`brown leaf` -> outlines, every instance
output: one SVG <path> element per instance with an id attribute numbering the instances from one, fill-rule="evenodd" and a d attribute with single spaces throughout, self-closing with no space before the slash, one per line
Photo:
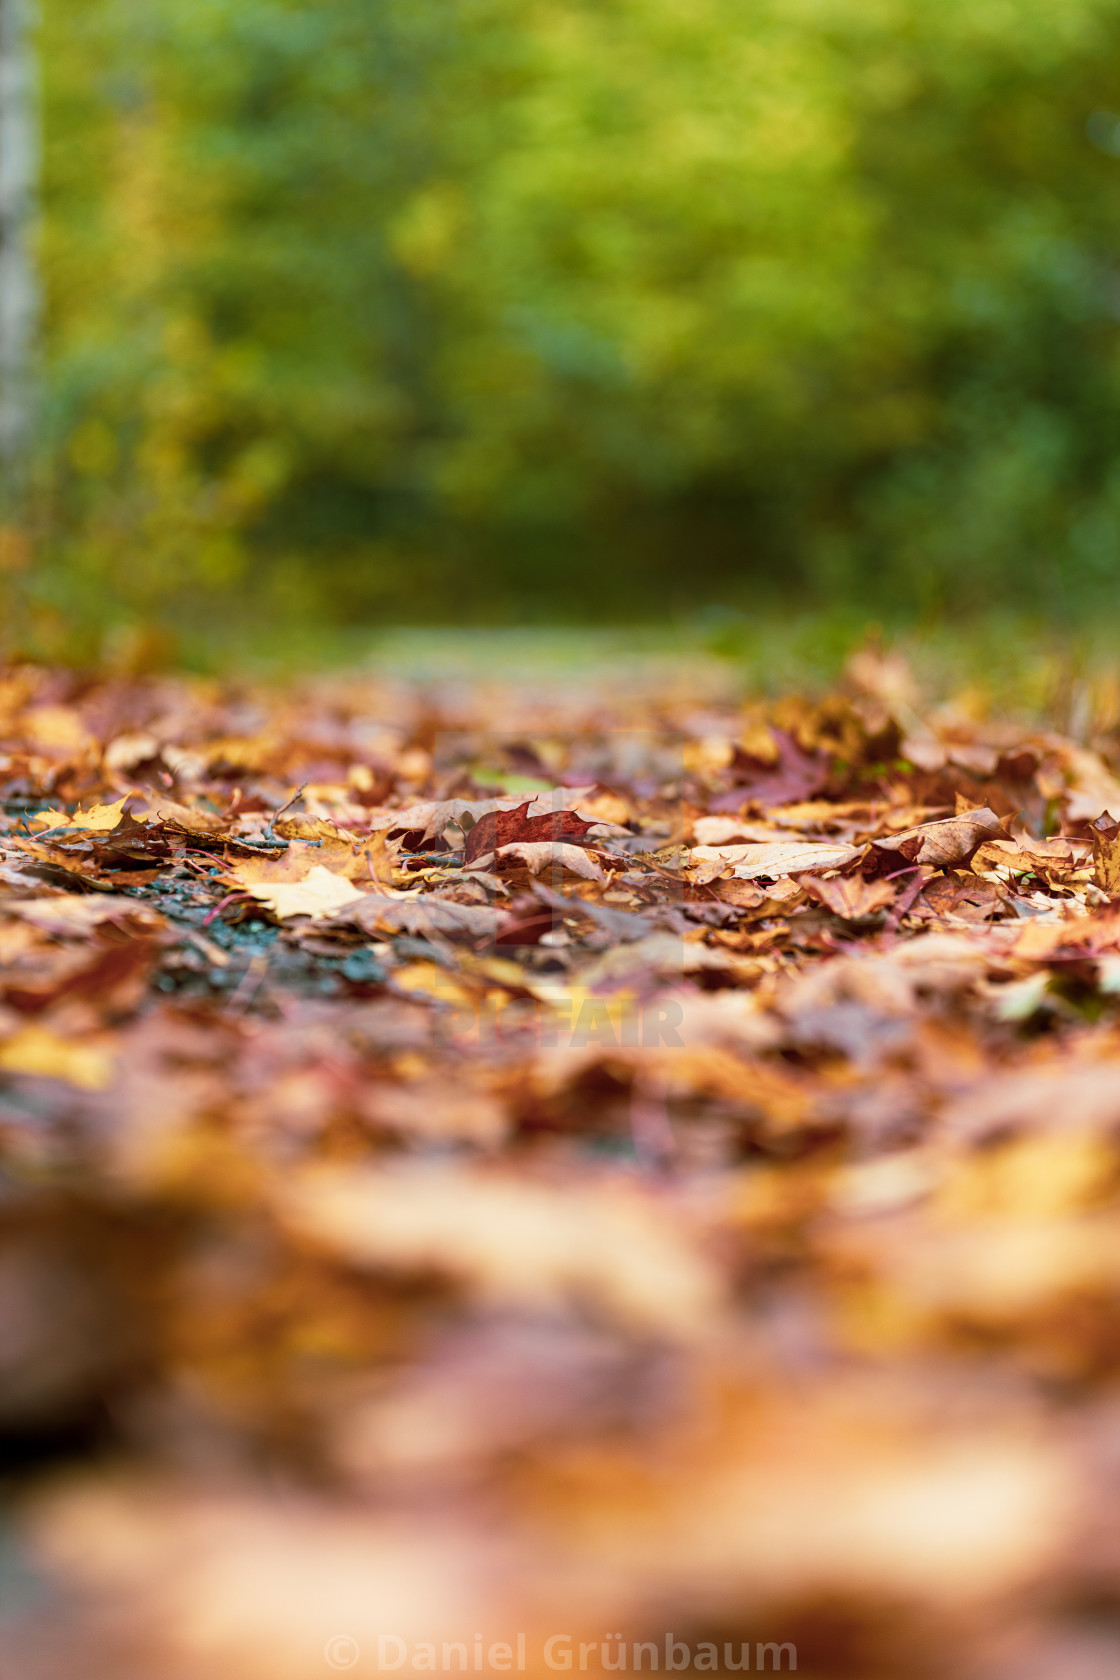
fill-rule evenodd
<path id="1" fill-rule="evenodd" d="M 1003 902 L 1003 894 L 995 884 L 987 880 L 961 872 L 938 875 L 926 882 L 922 890 L 922 900 L 939 915 L 950 915 L 976 921 L 988 919 Z"/>
<path id="2" fill-rule="evenodd" d="M 211 836 L 225 833 L 230 828 L 230 818 L 217 812 L 198 807 L 186 806 L 172 800 L 157 798 L 151 801 L 152 810 L 148 821 L 171 825 L 185 835 L 200 835 Z"/>
<path id="3" fill-rule="evenodd" d="M 150 939 L 129 939 L 98 951 L 96 946 L 91 960 L 57 978 L 45 976 L 24 982 L 15 978 L 2 987 L 4 1000 L 22 1013 L 36 1014 L 65 999 L 83 999 L 95 1002 L 102 1008 L 117 991 L 131 990 L 152 963 L 154 941 Z"/>
<path id="4" fill-rule="evenodd" d="M 807 874 L 796 878 L 806 894 L 846 920 L 860 920 L 893 904 L 898 890 L 895 884 L 881 880 L 867 880 L 859 874 L 826 878 Z"/>
<path id="5" fill-rule="evenodd" d="M 750 882 L 734 879 L 721 880 L 712 887 L 722 901 L 742 909 L 756 909 L 767 902 L 767 894 L 762 888 Z"/>
<path id="6" fill-rule="evenodd" d="M 340 908 L 339 918 L 351 921 L 365 929 L 386 936 L 403 933 L 415 936 L 467 937 L 472 939 L 496 936 L 505 912 L 493 906 L 464 904 L 428 895 L 417 898 L 391 898 L 370 891 Z"/>
<path id="7" fill-rule="evenodd" d="M 324 819 L 299 813 L 294 813 L 278 818 L 271 826 L 272 833 L 282 838 L 307 842 L 325 841 L 332 844 L 341 839 L 350 839 L 342 834 L 336 825 Z"/>
<path id="8" fill-rule="evenodd" d="M 778 750 L 777 766 L 743 753 L 737 754 L 735 768 L 738 785 L 712 801 L 712 812 L 735 811 L 748 801 L 770 807 L 777 807 L 808 798 L 827 783 L 829 772 L 828 760 L 823 755 L 804 752 L 788 732 L 778 729 L 767 731 Z"/>
<path id="9" fill-rule="evenodd" d="M 526 1635 L 525 1670 L 540 1673 L 546 1627 L 606 1672 L 619 1639 L 682 1642 L 733 1641 L 733 1667 L 851 1675 L 1111 1673 L 1116 1665 L 1095 1606 L 1117 1597 L 1120 1467 L 1115 1442 L 1120 1343 L 1120 903 L 1107 853 L 1120 839 L 1109 815 L 1113 770 L 1050 729 L 925 706 L 918 687 L 872 647 L 859 693 L 743 703 L 709 670 L 695 686 L 681 662 L 646 684 L 429 682 L 354 673 L 284 688 L 162 675 L 136 680 L 18 666 L 0 677 L 0 1401 L 21 1468 L 13 1536 L 33 1520 L 52 1589 L 19 1607 L 20 1674 L 305 1680 L 317 1664 L 370 1672 L 440 1650 Z M 484 795 L 491 763 L 553 782 L 538 798 Z M 1086 674 L 1087 716 L 1102 743 L 1117 734 L 1117 697 Z M 37 1232 L 31 1289 L 5 1264 Z M 594 849 L 598 822 L 626 821 L 612 851 Z M 122 801 L 120 776 L 142 766 L 146 792 Z M 101 1359 L 115 1326 L 135 1326 L 125 1351 Z M 1079 834 L 1033 839 L 1056 812 Z M 993 819 L 1023 808 L 1015 839 Z"/>
<path id="10" fill-rule="evenodd" d="M 581 818 L 572 810 L 551 811 L 535 817 L 526 815 L 532 800 L 528 800 L 514 810 L 489 812 L 478 819 L 467 835 L 464 851 L 464 862 L 469 863 L 511 844 L 571 843 L 582 839 L 596 824 Z"/>
<path id="11" fill-rule="evenodd" d="M 63 937 L 85 937 L 106 922 L 112 922 L 134 935 L 156 933 L 166 928 L 166 920 L 147 904 L 121 895 L 33 897 L 4 904 L 5 913 L 32 923 L 47 932 Z"/>
<path id="12" fill-rule="evenodd" d="M 942 868 L 968 863 L 984 841 L 1006 835 L 1001 819 L 990 808 L 984 807 L 966 812 L 945 820 L 926 823 L 893 836 L 874 840 L 872 849 L 875 854 L 897 854 L 896 861 L 882 855 L 873 859 L 879 873 L 890 873 L 891 867 L 898 868 L 900 858 L 908 863 Z"/>
<path id="13" fill-rule="evenodd" d="M 1093 877 L 1097 886 L 1111 895 L 1120 893 L 1120 822 L 1115 821 L 1106 809 L 1091 825 L 1094 867 Z"/>
<path id="14" fill-rule="evenodd" d="M 603 881 L 605 877 L 597 856 L 579 845 L 548 840 L 533 842 L 514 842 L 500 846 L 493 855 L 498 861 L 491 867 L 498 868 L 503 860 L 524 864 L 531 875 L 538 875 L 547 869 L 564 870 L 590 880 Z M 491 853 L 483 853 L 482 862 L 490 857 Z"/>

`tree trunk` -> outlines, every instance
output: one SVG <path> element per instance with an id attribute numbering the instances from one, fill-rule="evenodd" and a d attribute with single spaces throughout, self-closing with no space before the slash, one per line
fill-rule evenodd
<path id="1" fill-rule="evenodd" d="M 36 83 L 29 0 L 0 0 L 0 518 L 9 511 L 25 486 L 32 434 L 35 386 L 34 355 L 39 299 L 33 246 L 38 160 Z"/>

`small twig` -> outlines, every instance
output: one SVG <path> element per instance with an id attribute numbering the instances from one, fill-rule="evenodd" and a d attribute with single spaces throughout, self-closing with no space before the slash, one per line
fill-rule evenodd
<path id="1" fill-rule="evenodd" d="M 286 844 L 283 840 L 276 837 L 273 831 L 273 826 L 279 817 L 300 799 L 308 784 L 304 783 L 291 795 L 285 803 L 275 810 L 262 831 L 262 835 L 275 844 Z"/>

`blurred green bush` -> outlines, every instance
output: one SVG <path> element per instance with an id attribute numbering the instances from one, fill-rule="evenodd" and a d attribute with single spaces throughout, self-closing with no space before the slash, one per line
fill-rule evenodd
<path id="1" fill-rule="evenodd" d="M 1120 554 L 1120 116 L 1120 0 L 441 0 L 43 0 L 47 352 L 34 590 L 39 612 L 168 614 L 211 599 L 333 620 L 656 616 L 706 604 L 860 601 L 891 608 L 970 610 L 995 602 L 1076 614 L 1111 599 Z"/>

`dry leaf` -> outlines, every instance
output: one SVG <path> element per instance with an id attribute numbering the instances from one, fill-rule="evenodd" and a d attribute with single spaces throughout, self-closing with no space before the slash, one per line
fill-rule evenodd
<path id="1" fill-rule="evenodd" d="M 495 906 L 462 904 L 451 900 L 433 898 L 397 899 L 369 892 L 344 905 L 339 914 L 367 930 L 384 934 L 405 933 L 414 936 L 468 937 L 473 939 L 495 936 L 506 913 Z"/>
<path id="2" fill-rule="evenodd" d="M 268 884 L 256 883 L 248 885 L 246 889 L 253 897 L 265 904 L 281 919 L 297 916 L 307 916 L 317 920 L 329 916 L 363 896 L 346 877 L 335 874 L 321 864 L 310 869 L 302 880 L 286 882 L 281 881 Z"/>
<path id="3" fill-rule="evenodd" d="M 1091 825 L 1094 867 L 1094 880 L 1101 889 L 1111 895 L 1120 893 L 1120 825 L 1106 809 Z"/>
<path id="4" fill-rule="evenodd" d="M 283 852 L 241 859 L 226 872 L 230 883 L 250 889 L 257 885 L 296 883 L 305 880 L 313 869 L 323 868 L 335 875 L 366 886 L 391 884 L 393 879 L 392 854 L 384 834 L 378 834 L 359 844 L 323 823 L 330 833 L 318 840 L 289 840 Z"/>
<path id="5" fill-rule="evenodd" d="M 810 871 L 838 868 L 860 856 L 861 848 L 845 844 L 783 840 L 769 843 L 751 843 L 740 845 L 693 847 L 689 855 L 693 870 L 693 878 L 703 882 L 729 869 L 736 879 L 751 880 L 764 876 L 771 878 L 801 874 Z"/>
<path id="6" fill-rule="evenodd" d="M 106 922 L 112 922 L 134 933 L 153 934 L 167 927 L 165 919 L 146 904 L 119 895 L 99 894 L 79 897 L 67 896 L 25 898 L 2 904 L 5 913 L 33 923 L 48 933 L 75 938 L 85 936 Z"/>
<path id="7" fill-rule="evenodd" d="M 877 853 L 896 852 L 909 863 L 941 868 L 968 863 L 984 841 L 1005 837 L 1003 825 L 995 812 L 986 807 L 973 810 L 942 821 L 926 823 L 889 837 L 875 838 L 874 847 Z"/>
<path id="8" fill-rule="evenodd" d="M 42 812 L 31 820 L 29 826 L 36 831 L 50 830 L 59 828 L 90 832 L 109 832 L 117 828 L 125 815 L 124 807 L 129 795 L 125 795 L 114 804 L 98 804 L 85 811 L 79 809 L 71 816 L 56 810 Z M 134 820 L 142 822 L 146 819 L 142 817 Z"/>
<path id="9" fill-rule="evenodd" d="M 535 876 L 547 869 L 565 870 L 591 880 L 601 881 L 605 879 L 602 868 L 596 856 L 580 846 L 551 841 L 516 842 L 500 846 L 497 851 L 478 854 L 468 868 L 483 870 L 494 868 L 494 858 L 522 862 Z"/>
<path id="10" fill-rule="evenodd" d="M 846 920 L 862 919 L 890 906 L 898 895 L 894 884 L 878 880 L 867 881 L 861 876 L 824 878 L 807 874 L 799 883 L 807 894 Z"/>
<path id="11" fill-rule="evenodd" d="M 494 852 L 503 853 L 510 845 L 538 846 L 544 843 L 565 844 L 581 839 L 595 826 L 595 822 L 582 819 L 572 810 L 550 810 L 538 816 L 527 816 L 531 801 L 526 801 L 514 810 L 490 812 L 477 820 L 467 835 L 464 848 L 464 861 L 469 865 Z"/>

